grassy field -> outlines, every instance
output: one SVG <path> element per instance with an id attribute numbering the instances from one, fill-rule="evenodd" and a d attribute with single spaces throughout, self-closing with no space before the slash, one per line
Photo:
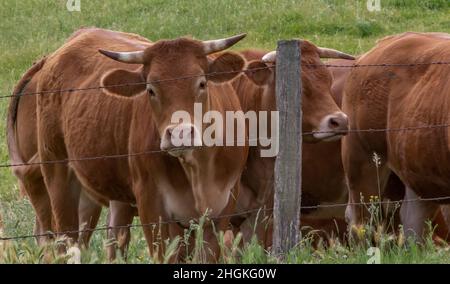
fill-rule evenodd
<path id="1" fill-rule="evenodd" d="M 195 1 L 175 0 L 170 1 L 156 0 L 135 1 L 131 0 L 81 0 L 81 12 L 69 12 L 66 8 L 66 0 L 2 0 L 0 4 L 0 96 L 9 95 L 15 83 L 24 71 L 31 66 L 32 62 L 58 48 L 69 35 L 79 27 L 93 26 L 136 33 L 140 34 L 152 40 L 190 35 L 199 39 L 213 39 L 244 32 L 249 34 L 235 49 L 253 47 L 275 49 L 277 39 L 306 38 L 319 45 L 338 49 L 349 53 L 360 54 L 370 49 L 378 39 L 386 35 L 409 31 L 419 31 L 450 32 L 450 5 L 448 0 L 381 0 L 381 12 L 370 12 L 366 7 L 366 1 L 324 0 L 275 0 L 271 1 L 253 0 L 246 1 L 230 0 L 199 0 Z M 0 168 L 0 210 L 4 224 L 4 235 L 31 234 L 34 221 L 33 211 L 28 201 L 19 197 L 16 181 L 8 168 Z M 339 245 L 334 246 L 327 250 L 312 251 L 306 240 L 301 249 L 293 251 L 286 261 L 308 263 L 363 263 L 367 262 L 366 246 L 357 246 L 350 249 Z M 402 263 L 431 262 L 450 262 L 450 254 L 448 249 L 436 247 L 429 243 L 423 248 L 411 245 L 407 250 L 402 246 L 392 246 L 382 251 L 384 262 Z M 16 243 L 0 244 L 0 262 L 42 262 L 42 251 L 35 246 L 33 239 Z M 139 229 L 134 230 L 128 261 L 132 263 L 150 261 L 143 236 Z M 103 233 L 95 233 L 91 251 L 83 253 L 83 262 L 106 262 L 103 250 L 105 238 Z M 241 252 L 240 262 L 253 263 L 276 261 L 254 243 Z M 5 134 L 6 115 L 8 99 L 1 99 L 0 107 L 0 163 L 8 163 Z"/>

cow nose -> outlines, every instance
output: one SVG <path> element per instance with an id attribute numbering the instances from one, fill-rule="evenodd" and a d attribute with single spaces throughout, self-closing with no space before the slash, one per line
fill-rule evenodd
<path id="1" fill-rule="evenodd" d="M 182 148 L 187 147 L 198 146 L 199 143 L 198 138 L 198 134 L 194 125 L 190 124 L 182 124 L 178 125 L 173 125 L 166 128 L 163 136 L 161 140 L 161 150 L 165 150 L 169 151 L 175 149 L 182 150 Z"/>
<path id="2" fill-rule="evenodd" d="M 195 132 L 194 126 L 190 125 L 185 125 L 187 126 L 182 126 L 178 127 L 170 128 L 167 130 L 168 134 L 174 142 L 173 144 L 177 145 L 177 141 L 180 141 L 180 144 L 182 144 L 182 146 L 193 146 L 193 144 Z"/>
<path id="3" fill-rule="evenodd" d="M 340 139 L 344 135 L 348 133 L 349 124 L 347 115 L 342 112 L 338 112 L 325 116 L 320 122 L 319 126 L 313 134 L 313 137 L 319 140 L 326 141 L 334 141 Z"/>
<path id="4" fill-rule="evenodd" d="M 343 135 L 347 134 L 348 128 L 348 116 L 341 112 L 330 116 L 329 115 L 327 124 L 329 129 L 333 131 L 338 131 L 344 133 L 338 133 Z"/>

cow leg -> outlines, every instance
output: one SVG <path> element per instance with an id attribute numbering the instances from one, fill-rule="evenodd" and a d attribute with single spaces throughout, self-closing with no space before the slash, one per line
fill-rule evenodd
<path id="1" fill-rule="evenodd" d="M 242 238 L 244 243 L 249 242 L 255 234 L 260 242 L 264 243 L 266 232 L 267 226 L 267 222 L 266 222 L 269 217 L 264 209 L 265 207 L 264 205 L 267 199 L 257 198 L 253 193 L 250 188 L 243 183 L 240 183 L 240 191 L 239 193 L 236 212 L 243 212 L 247 210 L 256 210 L 261 207 L 260 211 L 251 212 L 240 225 L 239 229 L 242 234 Z"/>
<path id="2" fill-rule="evenodd" d="M 181 263 L 186 261 L 187 257 L 190 257 L 194 261 L 198 263 L 207 263 L 216 262 L 220 256 L 220 248 L 216 232 L 221 231 L 226 232 L 225 230 L 218 228 L 221 226 L 215 228 L 207 221 L 199 231 L 192 231 L 188 239 L 188 243 L 187 248 L 182 242 L 176 251 L 171 252 L 171 257 L 165 261 L 172 263 Z M 169 238 L 171 242 L 175 237 L 185 238 L 185 230 L 189 231 L 189 229 L 181 227 L 179 224 L 169 224 L 168 226 Z M 233 242 L 231 238 L 226 239 L 229 234 L 225 234 L 225 243 Z M 169 252 L 165 251 L 167 255 Z"/>
<path id="3" fill-rule="evenodd" d="M 42 177 L 30 180 L 19 180 L 19 186 L 26 192 L 35 211 L 36 215 L 36 219 L 34 231 L 35 234 L 44 234 L 52 231 L 52 211 L 50 201 L 44 181 Z M 46 243 L 51 238 L 50 234 L 49 236 L 43 236 L 37 237 L 37 241 L 38 245 L 42 245 Z"/>
<path id="4" fill-rule="evenodd" d="M 168 235 L 168 229 L 167 225 L 159 224 L 160 220 L 169 220 L 169 215 L 167 217 L 163 208 L 163 203 L 160 195 L 153 182 L 151 181 L 137 180 L 133 186 L 133 191 L 136 197 L 138 212 L 143 229 L 146 240 L 148 245 L 150 257 L 155 257 L 161 260 L 164 254 L 164 242 Z"/>
<path id="5" fill-rule="evenodd" d="M 220 259 L 221 247 L 219 246 L 226 246 L 233 242 L 232 232 L 228 232 L 231 224 L 230 223 L 231 219 L 228 217 L 220 217 L 214 221 L 214 227 L 208 224 L 205 224 L 204 235 L 204 240 L 207 245 L 206 256 L 207 263 L 216 262 Z M 218 216 L 225 216 L 236 212 L 236 207 L 237 199 L 231 198 L 227 205 Z M 234 196 L 239 197 L 240 189 L 241 184 L 239 179 L 232 190 L 231 194 Z M 217 232 L 224 232 L 224 243 L 220 245 L 218 238 Z"/>
<path id="6" fill-rule="evenodd" d="M 434 217 L 433 218 L 433 222 L 432 224 L 435 229 L 433 233 L 435 240 L 440 241 L 449 241 L 450 239 L 450 235 L 449 231 L 450 227 L 450 205 L 440 205 Z"/>
<path id="7" fill-rule="evenodd" d="M 50 200 L 41 170 L 39 166 L 33 165 L 35 166 L 18 167 L 13 169 L 13 173 L 18 179 L 19 188 L 21 193 L 27 195 L 35 211 L 35 219 L 34 234 L 39 235 L 53 231 L 53 218 Z M 36 239 L 38 245 L 42 245 L 52 238 L 51 234 L 46 236 L 38 236 Z M 39 157 L 37 152 L 26 162 L 31 163 L 39 162 Z"/>
<path id="8" fill-rule="evenodd" d="M 136 209 L 131 206 L 130 204 L 116 201 L 110 201 L 109 211 L 108 216 L 108 226 L 112 228 L 108 230 L 108 240 L 114 240 L 114 242 L 107 247 L 107 255 L 110 262 L 114 261 L 116 258 L 116 252 L 117 248 L 119 249 L 122 257 L 126 260 L 126 254 L 127 250 L 130 240 L 130 227 L 122 227 L 132 224 L 134 216 L 136 215 Z"/>
<path id="9" fill-rule="evenodd" d="M 450 205 L 442 205 L 441 204 L 440 209 L 442 216 L 442 226 L 446 226 L 445 227 L 440 230 L 442 231 L 441 236 L 444 240 L 449 241 L 450 241 Z"/>
<path id="10" fill-rule="evenodd" d="M 450 230 L 450 205 L 441 205 L 440 208 L 443 218 L 443 219 L 447 225 L 447 229 L 448 227 Z"/>
<path id="11" fill-rule="evenodd" d="M 365 205 L 357 204 L 363 201 L 368 203 L 370 196 L 378 196 L 383 194 L 383 190 L 390 173 L 390 171 L 385 162 L 385 159 L 381 158 L 380 163 L 377 170 L 376 164 L 373 160 L 373 153 L 368 153 L 363 148 L 356 135 L 350 135 L 344 138 L 342 145 L 342 157 L 344 169 L 346 176 L 349 193 L 349 202 L 346 208 L 345 216 L 350 228 L 356 227 L 357 228 L 361 226 L 369 215 Z"/>
<path id="12" fill-rule="evenodd" d="M 220 248 L 216 232 L 225 231 L 220 224 L 221 222 L 215 223 L 215 229 L 208 219 L 203 225 L 203 227 L 192 231 L 188 239 L 188 244 L 186 248 L 183 244 L 176 253 L 175 252 L 169 262 L 184 262 L 188 256 L 196 263 L 212 263 L 217 262 L 220 256 Z M 176 224 L 169 224 L 169 236 L 171 241 L 177 236 L 184 238 L 184 229 L 180 226 Z"/>
<path id="13" fill-rule="evenodd" d="M 400 215 L 397 204 L 400 204 L 401 199 L 403 201 L 405 194 L 405 187 L 403 183 L 400 179 L 393 171 L 390 175 L 386 185 L 383 196 L 383 201 L 390 201 L 390 203 L 385 203 L 383 207 L 384 212 L 385 212 L 384 216 L 386 217 L 388 223 L 387 228 L 388 232 L 395 232 L 399 225 L 401 224 Z M 398 202 L 400 203 L 392 203 L 394 202 Z"/>
<path id="14" fill-rule="evenodd" d="M 181 263 L 185 262 L 187 257 L 190 256 L 195 245 L 195 237 L 191 235 L 188 238 L 188 246 L 181 242 L 185 237 L 185 230 L 188 231 L 191 229 L 187 227 L 190 225 L 188 223 L 186 227 L 179 226 L 181 224 L 173 223 L 166 225 L 169 242 L 174 240 L 177 236 L 181 238 L 178 246 L 175 251 L 170 252 L 165 249 L 165 255 L 164 257 L 169 259 L 165 259 L 166 262 L 172 264 L 177 263 Z M 170 258 L 167 257 L 170 256 Z"/>
<path id="15" fill-rule="evenodd" d="M 47 187 L 50 198 L 53 215 L 55 219 L 55 228 L 57 232 L 70 232 L 68 233 L 58 235 L 58 237 L 68 237 L 67 243 L 78 241 L 78 206 L 80 194 L 79 185 L 71 175 L 66 164 L 54 164 L 45 164 L 41 165 L 42 172 L 44 176 L 45 183 Z M 65 253 L 67 248 L 63 245 L 58 248 L 59 253 Z M 43 160 L 54 160 L 54 157 L 46 157 L 46 155 L 41 155 Z"/>
<path id="16" fill-rule="evenodd" d="M 214 263 L 218 261 L 220 257 L 220 245 L 225 245 L 223 244 L 219 244 L 218 239 L 218 237 L 216 233 L 221 231 L 225 233 L 226 231 L 226 227 L 222 225 L 223 221 L 221 219 L 220 221 L 216 223 L 216 232 L 215 231 L 210 224 L 205 224 L 205 226 L 203 234 L 205 245 L 205 261 L 208 263 Z"/>
<path id="17" fill-rule="evenodd" d="M 239 227 L 242 234 L 243 243 L 250 241 L 255 235 L 260 243 L 266 243 L 266 238 L 269 220 L 272 212 L 264 210 L 273 206 L 273 198 L 274 194 L 273 187 L 274 180 L 273 173 L 274 164 L 275 160 L 271 158 L 255 158 L 260 156 L 260 148 L 250 148 L 250 152 L 247 164 L 247 168 L 244 172 L 241 180 L 236 212 L 241 212 L 249 210 L 261 210 L 252 212 L 245 219 Z"/>
<path id="18" fill-rule="evenodd" d="M 261 244 L 266 244 L 266 237 L 268 229 L 268 224 L 271 216 L 267 214 L 264 210 L 261 210 L 248 216 L 239 228 L 242 235 L 242 239 L 244 243 L 250 242 L 253 237 L 256 236 L 258 240 Z"/>
<path id="19" fill-rule="evenodd" d="M 90 198 L 82 189 L 80 195 L 80 199 L 78 209 L 79 219 L 79 223 L 80 231 L 88 230 L 84 232 L 80 232 L 79 238 L 78 240 L 81 247 L 88 248 L 89 246 L 89 242 L 91 238 L 93 231 L 90 231 L 96 228 L 99 219 L 101 214 L 102 206 L 97 203 Z"/>
<path id="20" fill-rule="evenodd" d="M 433 202 L 425 201 L 415 201 L 407 202 L 407 200 L 414 200 L 420 197 L 410 188 L 406 186 L 405 199 L 406 202 L 403 202 L 400 211 L 400 216 L 403 226 L 406 238 L 411 237 L 420 242 L 426 237 L 426 230 L 427 228 L 426 221 L 432 219 L 435 213 L 439 208 L 439 205 Z"/>
<path id="21" fill-rule="evenodd" d="M 181 262 L 185 260 L 187 256 L 192 256 L 194 261 L 201 263 L 213 263 L 219 261 L 221 254 L 221 245 L 230 247 L 234 239 L 233 232 L 229 230 L 230 222 L 230 217 L 219 217 L 216 219 L 211 220 L 207 219 L 201 228 L 201 236 L 197 235 L 200 231 L 194 231 L 192 235 L 189 236 L 189 240 L 188 246 L 178 250 L 171 260 Z M 171 240 L 177 236 L 183 238 L 185 230 L 178 224 L 169 224 L 169 235 Z M 235 208 L 235 204 L 232 200 L 219 215 L 219 216 L 231 214 Z M 224 244 L 219 243 L 218 232 L 224 232 Z M 238 183 L 233 191 L 234 194 L 239 191 L 239 184 Z"/>

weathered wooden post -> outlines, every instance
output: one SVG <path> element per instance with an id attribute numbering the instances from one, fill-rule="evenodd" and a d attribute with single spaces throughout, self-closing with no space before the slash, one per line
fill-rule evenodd
<path id="1" fill-rule="evenodd" d="M 273 245 L 272 246 L 273 253 L 277 256 L 282 256 L 297 244 L 301 240 L 300 229 L 301 181 L 302 141 L 302 116 L 301 79 L 300 75 L 301 69 L 300 63 L 301 55 L 299 41 L 295 40 L 283 41 L 278 42 L 276 61 L 276 98 L 277 108 L 279 112 L 279 152 L 275 164 L 275 180 Z"/>

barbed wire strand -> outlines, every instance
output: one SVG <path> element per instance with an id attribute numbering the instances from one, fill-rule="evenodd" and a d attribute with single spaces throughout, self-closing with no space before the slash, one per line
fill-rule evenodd
<path id="1" fill-rule="evenodd" d="M 335 68 L 355 68 L 376 67 L 415 67 L 419 66 L 438 65 L 450 65 L 450 61 L 436 61 L 434 62 L 430 62 L 408 63 L 391 63 L 393 64 L 387 63 L 363 64 L 338 65 L 332 64 L 327 64 L 325 61 L 324 66 L 326 67 Z M 301 64 L 301 66 L 308 66 L 312 67 L 317 66 L 321 66 L 318 64 Z"/>
<path id="2" fill-rule="evenodd" d="M 48 90 L 36 92 L 21 93 L 20 96 L 53 94 L 62 93 L 69 93 L 109 88 L 126 87 L 141 85 L 156 84 L 196 78 L 205 76 L 212 77 L 227 74 L 231 74 L 253 72 L 261 70 L 275 68 L 275 64 L 267 66 L 249 69 L 208 73 L 204 74 L 190 75 L 174 78 L 170 78 L 145 82 L 129 83 L 108 85 L 106 86 L 96 86 L 81 88 L 71 88 L 59 90 Z M 444 61 L 437 61 L 435 62 L 409 63 L 401 64 L 390 64 L 386 63 L 376 64 L 357 64 L 345 65 L 321 64 L 301 64 L 301 66 L 308 67 L 316 67 L 339 68 L 352 68 L 375 67 L 412 67 L 432 65 L 450 65 L 450 62 Z M 14 97 L 16 94 L 6 95 L 0 96 L 0 99 Z"/>
<path id="3" fill-rule="evenodd" d="M 109 230 L 111 229 L 134 228 L 139 228 L 180 223 L 190 222 L 196 219 L 180 219 L 176 220 L 171 220 L 141 224 L 134 224 L 111 226 L 104 226 L 93 228 L 87 228 L 79 230 L 73 230 L 58 232 L 50 232 L 38 234 L 33 234 L 17 236 L 4 237 L 0 237 L 0 241 L 6 241 L 42 237 L 46 237 L 62 235 L 75 234 Z M 426 202 L 437 201 L 450 200 L 450 196 L 442 196 L 444 197 L 428 198 L 418 198 L 395 201 L 389 200 L 385 201 L 369 202 L 342 203 L 330 204 L 323 204 L 308 206 L 301 206 L 300 209 L 317 209 L 324 208 L 345 207 L 348 205 L 370 205 L 374 204 L 378 205 L 385 204 L 396 204 L 418 202 Z M 219 219 L 235 217 L 245 215 L 252 213 L 272 211 L 275 209 L 273 208 L 259 208 L 242 211 L 242 212 L 226 214 L 214 217 L 207 217 L 212 220 L 219 220 Z"/>
<path id="4" fill-rule="evenodd" d="M 303 136 L 323 133 L 346 134 L 356 133 L 385 132 L 396 132 L 407 131 L 422 130 L 427 129 L 446 128 L 450 127 L 450 124 L 437 124 L 435 125 L 430 125 L 414 126 L 399 128 L 382 128 L 376 129 L 378 128 L 360 129 L 354 129 L 335 131 L 329 130 L 331 131 L 319 131 L 303 132 L 302 134 Z"/>
<path id="5" fill-rule="evenodd" d="M 133 153 L 104 155 L 86 157 L 51 160 L 32 162 L 15 163 L 15 164 L 8 163 L 0 164 L 0 168 L 6 168 L 28 166 L 32 166 L 50 164 L 61 164 L 75 162 L 98 160 L 116 159 L 132 157 L 155 154 L 167 153 L 171 152 L 168 150 L 150 150 Z M 317 131 L 305 132 L 301 135 L 305 136 L 324 133 L 327 134 L 337 134 L 366 133 L 393 132 L 408 131 L 432 129 L 442 128 L 446 128 L 450 127 L 450 124 L 440 124 L 436 125 L 431 125 L 411 127 L 399 128 L 370 129 L 356 129 L 344 131 Z M 197 149 L 213 147 L 215 146 L 204 146 L 180 147 L 172 150 L 178 151 L 192 149 Z M 247 139 L 243 141 L 237 141 L 239 140 L 225 142 L 224 145 L 227 145 L 232 142 L 235 143 L 241 143 L 258 141 L 261 139 Z M 220 147 L 228 147 L 226 146 L 217 146 Z"/>
<path id="6" fill-rule="evenodd" d="M 270 66 L 262 67 L 232 71 L 226 71 L 201 74 L 182 76 L 180 77 L 163 79 L 146 82 L 140 82 L 130 83 L 116 84 L 101 86 L 94 86 L 82 88 L 72 88 L 57 90 L 48 90 L 35 92 L 21 93 L 20 96 L 43 95 L 49 94 L 68 93 L 72 93 L 80 91 L 86 91 L 102 89 L 110 88 L 125 87 L 144 85 L 157 84 L 177 81 L 190 79 L 207 76 L 207 77 L 211 77 L 228 74 L 255 72 L 261 70 L 275 68 L 275 64 Z M 16 96 L 16 94 L 0 96 L 0 99 L 4 98 L 8 98 Z"/>

